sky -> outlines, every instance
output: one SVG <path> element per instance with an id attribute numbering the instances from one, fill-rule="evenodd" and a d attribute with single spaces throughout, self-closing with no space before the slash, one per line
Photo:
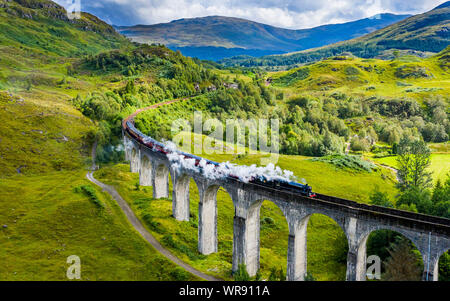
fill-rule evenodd
<path id="1" fill-rule="evenodd" d="M 152 24 L 169 22 L 177 19 L 209 16 L 216 15 L 242 18 L 283 28 L 298 29 L 314 27 L 326 24 L 341 23 L 374 16 L 381 13 L 410 14 L 419 14 L 432 9 L 445 1 L 441 0 L 54 0 L 67 8 L 74 1 L 81 1 L 81 10 L 94 14 L 110 24 L 120 25 Z"/>

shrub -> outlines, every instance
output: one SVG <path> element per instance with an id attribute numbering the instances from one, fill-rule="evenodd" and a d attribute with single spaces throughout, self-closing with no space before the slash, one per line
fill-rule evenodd
<path id="1" fill-rule="evenodd" d="M 250 281 L 250 277 L 246 269 L 246 265 L 244 264 L 240 264 L 238 265 L 238 269 L 234 274 L 234 280 L 237 281 Z"/>
<path id="2" fill-rule="evenodd" d="M 104 208 L 104 204 L 98 199 L 95 189 L 92 186 L 88 185 L 83 185 L 75 188 L 75 192 L 77 193 L 81 193 L 87 196 L 89 199 L 97 208 L 102 209 Z"/>
<path id="3" fill-rule="evenodd" d="M 359 171 L 366 171 L 370 172 L 379 168 L 374 164 L 368 161 L 363 160 L 360 156 L 344 155 L 331 155 L 325 157 L 312 159 L 312 161 L 317 161 L 329 163 L 334 165 L 340 168 L 346 168 L 353 169 Z"/>

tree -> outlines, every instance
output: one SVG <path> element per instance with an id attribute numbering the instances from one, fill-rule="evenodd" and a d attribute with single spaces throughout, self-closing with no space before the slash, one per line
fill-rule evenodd
<path id="1" fill-rule="evenodd" d="M 393 208 L 394 207 L 392 203 L 389 199 L 388 193 L 386 192 L 382 192 L 380 191 L 378 186 L 376 186 L 375 189 L 370 196 L 370 204 L 374 205 L 381 206 L 389 208 Z"/>
<path id="2" fill-rule="evenodd" d="M 381 280 L 388 281 L 420 281 L 422 272 L 417 255 L 413 252 L 409 242 L 405 238 L 400 238 L 398 242 L 393 244 L 388 251 L 390 255 L 385 264 L 386 271 Z"/>
<path id="3" fill-rule="evenodd" d="M 432 205 L 432 214 L 435 215 L 447 218 L 450 218 L 450 174 L 449 174 L 445 183 L 442 185 L 440 181 L 437 182 L 433 190 L 432 199 L 431 197 Z"/>
<path id="4" fill-rule="evenodd" d="M 429 189 L 425 189 L 421 190 L 422 189 L 416 187 L 412 187 L 403 191 L 399 196 L 397 200 L 396 205 L 398 209 L 407 210 L 415 212 L 418 212 L 426 214 L 432 214 L 433 210 L 433 204 L 431 200 L 431 194 Z"/>
<path id="5" fill-rule="evenodd" d="M 431 183 L 431 173 L 426 170 L 430 163 L 430 157 L 431 153 L 425 142 L 417 140 L 413 141 L 409 140 L 407 137 L 403 137 L 398 146 L 398 155 L 397 160 L 398 164 L 399 186 L 401 190 L 405 190 L 414 187 L 421 189 L 424 189 L 429 187 Z"/>

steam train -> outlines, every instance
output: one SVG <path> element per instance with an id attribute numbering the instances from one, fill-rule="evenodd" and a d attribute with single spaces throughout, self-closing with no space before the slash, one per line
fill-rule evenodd
<path id="1" fill-rule="evenodd" d="M 316 194 L 312 191 L 312 187 L 306 184 L 301 184 L 293 181 L 275 180 L 269 180 L 263 176 L 257 177 L 250 180 L 250 183 L 267 187 L 274 189 L 293 192 L 294 193 L 298 193 L 306 197 L 315 198 Z M 154 151 L 167 155 L 170 152 L 165 145 L 158 141 L 141 133 L 130 120 L 125 120 L 124 125 L 126 132 L 133 138 Z M 184 158 L 197 160 L 194 165 L 200 167 L 200 161 L 205 160 L 207 164 L 211 164 L 219 167 L 219 163 L 180 151 L 180 155 L 184 156 Z M 230 178 L 239 179 L 237 176 L 229 175 Z"/>

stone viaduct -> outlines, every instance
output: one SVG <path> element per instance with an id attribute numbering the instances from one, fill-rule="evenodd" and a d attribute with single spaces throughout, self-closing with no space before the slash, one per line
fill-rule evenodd
<path id="1" fill-rule="evenodd" d="M 317 213 L 330 217 L 342 228 L 348 241 L 348 250 L 346 279 L 350 281 L 366 281 L 366 243 L 369 236 L 373 231 L 384 229 L 396 231 L 412 241 L 421 253 L 424 266 L 423 280 L 437 280 L 439 257 L 450 248 L 450 219 L 441 218 L 392 209 L 362 204 L 351 201 L 318 194 L 316 198 L 310 198 L 287 191 L 282 191 L 256 184 L 240 182 L 236 179 L 209 180 L 196 171 L 173 167 L 166 154 L 156 151 L 129 134 L 128 127 L 124 121 L 124 138 L 126 159 L 130 161 L 131 171 L 140 175 L 140 185 L 153 187 L 153 198 L 165 198 L 169 196 L 169 173 L 173 182 L 172 200 L 173 204 L 173 217 L 180 221 L 188 221 L 190 214 L 189 187 L 190 179 L 193 178 L 198 188 L 200 199 L 198 217 L 198 252 L 207 255 L 218 251 L 217 231 L 217 202 L 216 197 L 219 187 L 224 188 L 230 195 L 235 208 L 233 242 L 232 270 L 236 271 L 240 262 L 245 264 L 249 275 L 254 276 L 259 269 L 260 249 L 260 209 L 263 201 L 267 200 L 276 204 L 282 211 L 287 221 L 289 228 L 287 260 L 287 281 L 303 280 L 307 270 L 307 224 L 311 215 Z"/>

